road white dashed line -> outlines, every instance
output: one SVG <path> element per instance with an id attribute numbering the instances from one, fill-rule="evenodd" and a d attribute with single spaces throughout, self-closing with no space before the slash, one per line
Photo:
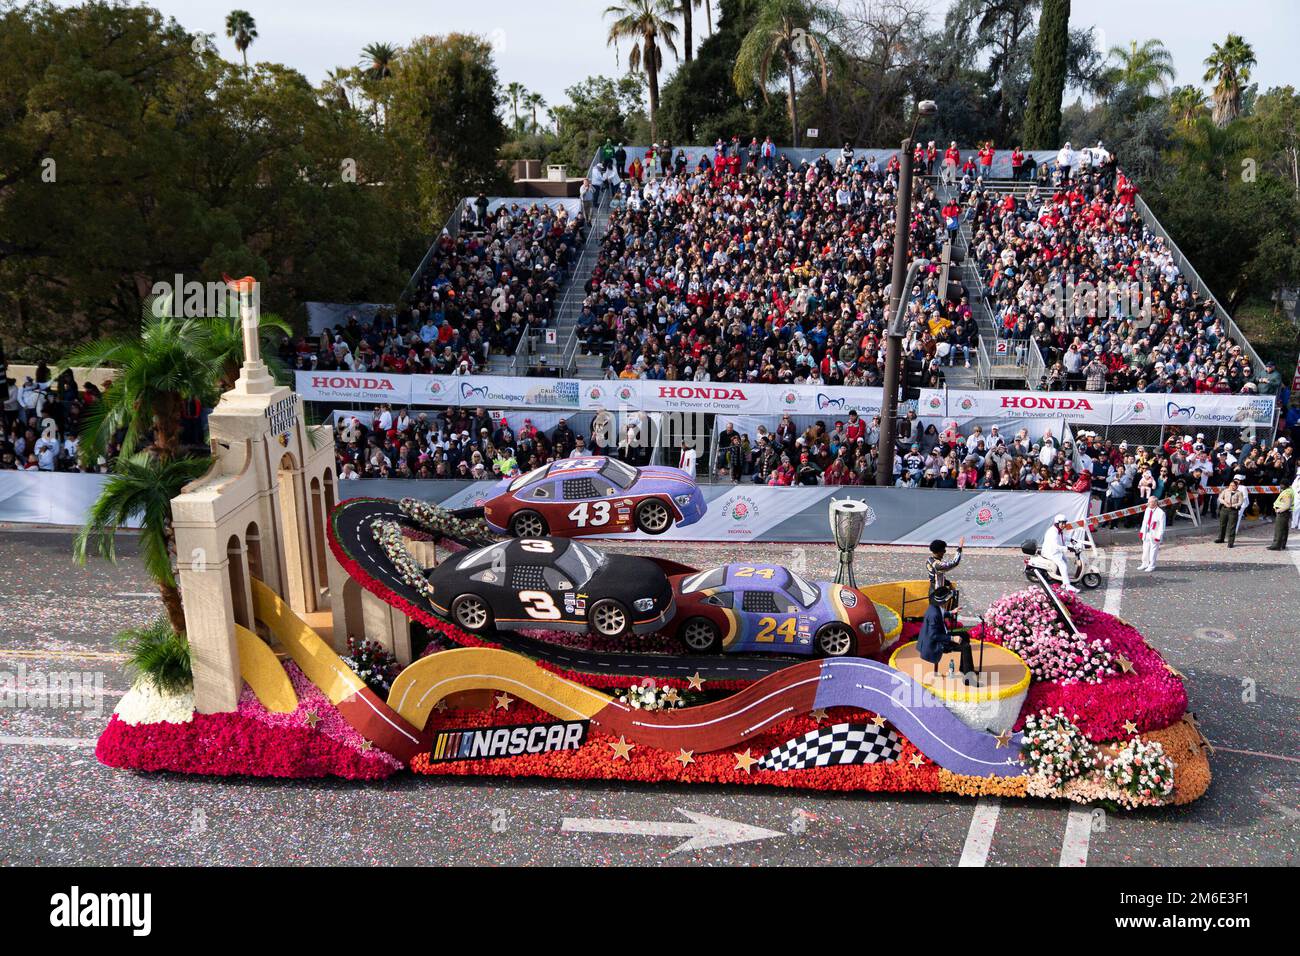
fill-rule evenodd
<path id="1" fill-rule="evenodd" d="M 1000 811 L 1000 800 L 996 797 L 981 797 L 976 804 L 958 865 L 960 867 L 985 867 Z"/>

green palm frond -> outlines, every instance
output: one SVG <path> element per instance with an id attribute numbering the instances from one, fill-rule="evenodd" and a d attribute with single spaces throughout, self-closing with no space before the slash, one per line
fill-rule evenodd
<path id="1" fill-rule="evenodd" d="M 116 636 L 115 642 L 127 655 L 127 668 L 137 677 L 149 680 L 160 690 L 173 693 L 187 690 L 192 684 L 192 667 L 190 647 L 186 638 L 173 630 L 165 616 L 144 627 L 124 630 Z"/>

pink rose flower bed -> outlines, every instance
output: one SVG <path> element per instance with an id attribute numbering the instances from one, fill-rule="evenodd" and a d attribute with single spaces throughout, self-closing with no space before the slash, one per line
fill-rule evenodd
<path id="1" fill-rule="evenodd" d="M 195 714 L 191 722 L 130 725 L 114 715 L 97 743 L 96 757 L 107 766 L 149 771 L 166 770 L 194 774 L 266 776 L 300 778 L 334 776 L 346 779 L 369 780 L 385 778 L 404 766 L 399 759 L 377 749 L 363 750 L 363 740 L 319 689 L 290 661 L 284 665 L 300 701 L 297 710 L 286 714 L 268 712 L 245 684 L 235 713 Z M 316 714 L 316 727 L 310 726 L 309 713 Z"/>
<path id="2" fill-rule="evenodd" d="M 1103 648 L 1108 659 L 1104 674 L 1096 683 L 1074 677 L 1065 680 L 1041 679 L 1035 674 L 1015 729 L 1023 728 L 1025 715 L 1061 709 L 1075 718 L 1077 724 L 1091 740 L 1099 742 L 1127 739 L 1133 735 L 1123 725 L 1131 720 L 1139 732 L 1159 730 L 1178 722 L 1187 710 L 1187 694 L 1182 680 L 1169 669 L 1160 654 L 1146 643 L 1138 629 L 1069 595 L 1061 595 L 1080 631 Z M 1008 595 L 992 606 L 1007 605 L 1008 609 L 1037 600 L 1046 605 L 1046 598 L 1036 588 Z M 988 642 L 1015 647 L 993 623 L 992 607 L 986 624 Z M 1122 660 L 1132 663 L 1131 671 L 1124 672 Z M 979 637 L 978 626 L 972 632 Z"/>

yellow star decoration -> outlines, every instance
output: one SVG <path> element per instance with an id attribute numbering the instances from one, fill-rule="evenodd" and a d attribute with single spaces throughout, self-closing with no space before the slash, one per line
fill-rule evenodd
<path id="1" fill-rule="evenodd" d="M 703 690 L 704 680 L 698 672 L 698 671 L 688 679 L 689 689 L 696 690 Z"/>
<path id="2" fill-rule="evenodd" d="M 440 699 L 435 706 L 435 710 L 439 712 L 444 712 L 448 709 L 448 705 L 445 699 Z"/>
<path id="3" fill-rule="evenodd" d="M 669 703 L 676 703 L 679 699 L 680 696 L 676 688 L 670 687 L 663 693 L 664 700 Z"/>
<path id="4" fill-rule="evenodd" d="M 684 768 L 690 764 L 694 763 L 693 751 L 688 751 L 683 748 L 679 750 L 679 754 L 674 757 Z"/>
<path id="5" fill-rule="evenodd" d="M 995 749 L 1000 749 L 1009 746 L 1012 736 L 1010 730 L 1004 729 L 1001 733 L 997 735 L 995 739 L 996 741 Z"/>
<path id="6" fill-rule="evenodd" d="M 305 714 L 305 718 L 309 726 L 314 729 L 321 719 L 319 714 L 313 709 L 309 709 Z"/>
<path id="7" fill-rule="evenodd" d="M 360 746 L 363 752 L 368 752 L 372 750 L 374 746 L 372 741 L 364 738 Z"/>
<path id="8" fill-rule="evenodd" d="M 1120 668 L 1123 673 L 1132 673 L 1135 669 L 1132 661 L 1122 654 L 1120 654 L 1115 659 Z"/>
<path id="9" fill-rule="evenodd" d="M 514 699 L 504 692 L 495 696 L 496 709 L 501 709 L 508 710 Z"/>
<path id="10" fill-rule="evenodd" d="M 881 715 L 877 714 L 871 718 L 871 723 L 877 727 L 883 727 L 887 720 Z"/>
<path id="11" fill-rule="evenodd" d="M 618 741 L 607 745 L 613 750 L 613 755 L 611 759 L 616 760 L 621 758 L 630 763 L 630 752 L 635 748 L 635 744 L 628 743 L 622 735 Z"/>
<path id="12" fill-rule="evenodd" d="M 749 748 L 742 752 L 732 753 L 736 759 L 736 763 L 733 769 L 743 770 L 748 775 L 751 771 L 751 766 L 759 762 L 759 758 L 753 757 Z"/>
<path id="13" fill-rule="evenodd" d="M 1131 720 L 1126 720 L 1123 726 L 1127 734 L 1131 735 L 1135 735 L 1138 729 L 1137 725 Z"/>
<path id="14" fill-rule="evenodd" d="M 921 767 L 924 763 L 924 757 L 919 753 L 915 753 L 910 759 L 910 763 L 915 767 Z"/>
<path id="15" fill-rule="evenodd" d="M 1166 661 L 1165 666 L 1168 672 L 1181 679 L 1185 677 L 1183 674 L 1170 664 Z"/>
<path id="16" fill-rule="evenodd" d="M 810 716 L 817 722 L 819 723 L 823 720 L 828 719 L 828 711 L 824 708 L 819 708 L 810 712 Z"/>

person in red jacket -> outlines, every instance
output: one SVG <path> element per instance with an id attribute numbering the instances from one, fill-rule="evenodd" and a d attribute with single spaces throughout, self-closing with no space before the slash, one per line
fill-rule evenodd
<path id="1" fill-rule="evenodd" d="M 857 410 L 852 408 L 849 414 L 849 418 L 845 426 L 845 437 L 847 442 L 851 444 L 856 443 L 858 439 L 866 437 L 866 427 Z"/>
<path id="2" fill-rule="evenodd" d="M 995 152 L 991 141 L 987 141 L 978 151 L 980 172 L 980 176 L 984 178 L 991 178 L 991 173 Z"/>
<path id="3" fill-rule="evenodd" d="M 1012 151 L 1011 162 L 1012 178 L 1016 180 L 1020 179 L 1024 168 L 1025 156 L 1020 146 L 1016 146 Z"/>

